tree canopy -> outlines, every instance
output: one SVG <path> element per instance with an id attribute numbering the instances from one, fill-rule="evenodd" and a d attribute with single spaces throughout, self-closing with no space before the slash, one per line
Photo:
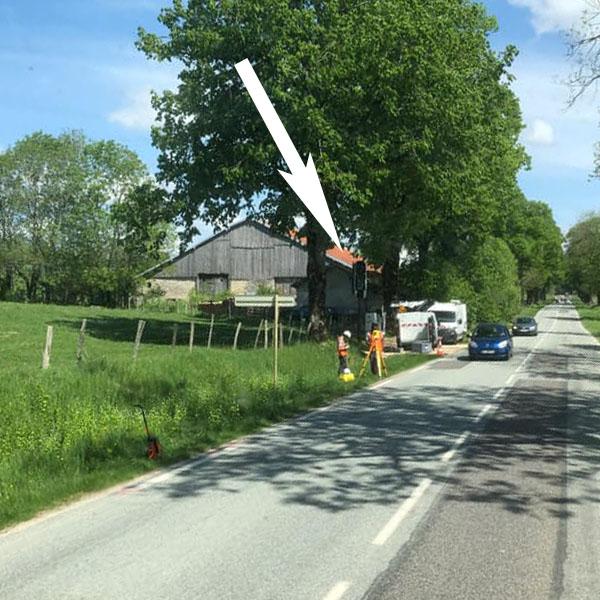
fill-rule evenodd
<path id="1" fill-rule="evenodd" d="M 40 132 L 27 136 L 0 155 L 0 299 L 23 297 L 29 301 L 80 302 L 100 302 L 111 305 L 136 290 L 136 274 L 160 257 L 160 245 L 171 228 L 158 222 L 150 233 L 134 234 L 126 216 L 144 204 L 139 197 L 143 190 L 150 194 L 148 186 L 153 187 L 145 166 L 132 151 L 113 141 L 90 142 L 80 131 L 54 136 Z"/>
<path id="2" fill-rule="evenodd" d="M 393 265 L 402 247 L 417 258 L 423 273 L 439 258 L 452 255 L 457 261 L 506 228 L 507 206 L 519 192 L 515 175 L 528 161 L 518 139 L 522 126 L 519 104 L 510 87 L 509 67 L 517 51 L 511 46 L 499 55 L 491 49 L 487 36 L 497 25 L 480 4 L 467 0 L 381 0 L 372 3 L 359 0 L 221 0 L 176 0 L 158 16 L 168 33 L 164 36 L 140 30 L 138 45 L 151 59 L 180 62 L 179 89 L 153 98 L 161 120 L 152 137 L 160 152 L 158 178 L 171 186 L 167 210 L 194 235 L 194 222 L 199 218 L 223 227 L 242 211 L 262 217 L 273 226 L 288 229 L 303 208 L 277 171 L 286 167 L 234 69 L 235 62 L 249 58 L 300 152 L 313 154 L 335 224 L 347 241 L 357 243 L 376 261 Z M 309 296 L 313 324 L 321 324 L 324 306 L 324 254 L 329 241 L 307 214 Z"/>
<path id="3" fill-rule="evenodd" d="M 600 270 L 598 266 L 600 262 L 600 213 L 593 213 L 586 216 L 570 229 L 566 236 L 567 244 L 566 260 L 567 266 L 567 280 L 572 287 L 584 301 L 590 301 L 595 297 L 600 304 Z"/>

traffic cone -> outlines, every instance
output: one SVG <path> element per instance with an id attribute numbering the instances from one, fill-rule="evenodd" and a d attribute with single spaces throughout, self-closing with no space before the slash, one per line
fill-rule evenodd
<path id="1" fill-rule="evenodd" d="M 443 338 L 439 338 L 437 347 L 436 351 L 436 355 L 439 357 L 441 357 L 445 356 L 445 351 L 444 353 L 442 339 Z"/>

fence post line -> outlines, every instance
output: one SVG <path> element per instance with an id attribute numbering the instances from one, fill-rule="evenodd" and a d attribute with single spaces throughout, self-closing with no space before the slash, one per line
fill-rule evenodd
<path id="1" fill-rule="evenodd" d="M 241 320 L 239 323 L 238 321 L 237 327 L 235 333 L 233 344 L 233 348 L 234 350 L 237 349 L 238 338 L 242 324 Z"/>
<path id="2" fill-rule="evenodd" d="M 78 362 L 82 361 L 83 356 L 86 327 L 87 323 L 87 319 L 83 319 L 81 326 L 78 340 L 76 357 Z"/>
<path id="3" fill-rule="evenodd" d="M 42 361 L 42 368 L 45 369 L 49 368 L 53 336 L 53 326 L 49 325 L 48 324 L 47 329 L 45 344 Z"/>
<path id="4" fill-rule="evenodd" d="M 260 336 L 263 324 L 264 319 L 261 319 L 257 332 L 254 345 L 254 349 L 256 349 L 258 345 L 258 343 Z"/>
<path id="5" fill-rule="evenodd" d="M 195 322 L 191 322 L 189 337 L 189 351 L 192 352 L 194 343 L 195 326 Z"/>
<path id="6" fill-rule="evenodd" d="M 135 339 L 133 355 L 133 359 L 136 360 L 138 355 L 139 349 L 141 342 L 142 336 L 146 323 L 147 322 L 143 320 L 139 320 Z"/>
<path id="7" fill-rule="evenodd" d="M 178 324 L 179 323 L 175 323 L 173 327 L 172 343 L 172 347 L 175 348 L 177 344 Z"/>
<path id="8" fill-rule="evenodd" d="M 207 344 L 207 348 L 211 347 L 213 331 L 214 323 L 214 313 L 211 315 L 211 319 L 209 333 Z"/>
<path id="9" fill-rule="evenodd" d="M 280 325 L 279 320 L 279 309 L 278 296 L 276 293 L 274 296 L 274 315 L 273 338 L 274 355 L 273 374 L 273 383 L 276 387 L 277 384 L 278 366 L 278 350 L 279 342 L 278 337 Z"/>

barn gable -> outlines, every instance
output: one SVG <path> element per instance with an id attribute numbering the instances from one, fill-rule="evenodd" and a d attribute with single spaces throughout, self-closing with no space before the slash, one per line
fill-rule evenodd
<path id="1" fill-rule="evenodd" d="M 214 294 L 227 291 L 238 294 L 253 293 L 258 285 L 282 288 L 282 293 L 290 293 L 290 287 L 295 281 L 306 277 L 307 259 L 307 251 L 299 242 L 272 232 L 268 227 L 249 219 L 233 226 L 201 243 L 184 254 L 145 273 L 146 277 L 151 277 L 162 287 L 172 288 L 175 283 L 177 289 L 185 287 Z"/>

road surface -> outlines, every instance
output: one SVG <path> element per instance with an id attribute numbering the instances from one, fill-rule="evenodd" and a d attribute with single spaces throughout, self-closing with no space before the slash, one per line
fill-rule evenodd
<path id="1" fill-rule="evenodd" d="M 600 346 L 582 327 L 573 308 L 549 306 L 539 314 L 540 336 L 516 339 L 515 357 L 507 363 L 470 362 L 463 356 L 443 359 L 359 393 L 338 404 L 275 427 L 211 455 L 124 486 L 0 534 L 0 598 L 5 599 L 253 599 L 311 600 L 368 599 L 540 599 L 597 600 L 600 596 L 600 361 Z"/>

